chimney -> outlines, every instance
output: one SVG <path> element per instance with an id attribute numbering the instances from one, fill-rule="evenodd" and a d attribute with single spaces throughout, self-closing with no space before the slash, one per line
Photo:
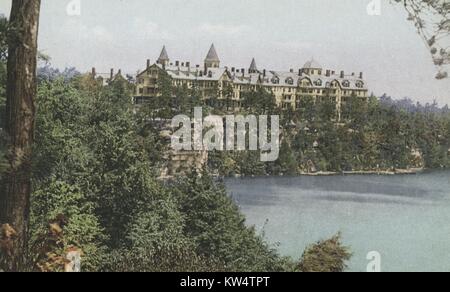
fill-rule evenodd
<path id="1" fill-rule="evenodd" d="M 122 72 L 120 68 L 118 71 L 118 75 L 121 75 Z"/>
<path id="2" fill-rule="evenodd" d="M 175 65 L 177 68 L 180 64 L 180 62 L 178 61 L 177 62 L 176 60 Z"/>
<path id="3" fill-rule="evenodd" d="M 302 74 L 302 69 L 299 69 L 298 73 L 299 71 L 298 75 L 301 76 Z"/>
<path id="4" fill-rule="evenodd" d="M 294 73 L 294 69 L 290 69 L 290 73 Z"/>
<path id="5" fill-rule="evenodd" d="M 335 75 L 335 73 L 337 72 L 333 71 L 332 70 L 331 75 Z"/>
<path id="6" fill-rule="evenodd" d="M 263 72 L 263 77 L 266 77 L 266 69 L 264 69 Z"/>
<path id="7" fill-rule="evenodd" d="M 343 71 L 340 72 L 340 77 L 343 78 L 345 77 L 345 72 Z"/>
<path id="8" fill-rule="evenodd" d="M 326 77 L 330 77 L 331 71 L 330 70 L 326 70 Z"/>
<path id="9" fill-rule="evenodd" d="M 151 64 L 150 59 L 147 59 L 147 68 L 149 68 Z"/>
<path id="10" fill-rule="evenodd" d="M 188 77 L 191 71 L 190 62 L 186 62 L 186 66 L 188 70 Z"/>
<path id="11" fill-rule="evenodd" d="M 235 67 L 232 67 L 231 70 L 232 73 L 236 72 L 235 71 Z"/>
<path id="12" fill-rule="evenodd" d="M 359 78 L 362 79 L 363 79 L 363 72 L 360 72 Z"/>
<path id="13" fill-rule="evenodd" d="M 355 74 L 356 73 L 352 72 L 352 76 L 355 76 Z"/>
<path id="14" fill-rule="evenodd" d="M 94 66 L 92 69 L 92 75 L 94 79 L 96 76 L 96 69 Z"/>
<path id="15" fill-rule="evenodd" d="M 110 72 L 110 79 L 112 80 L 114 76 L 114 69 L 112 68 Z"/>
<path id="16" fill-rule="evenodd" d="M 243 69 L 245 68 L 241 69 L 242 75 L 243 78 L 245 75 L 245 69 Z"/>

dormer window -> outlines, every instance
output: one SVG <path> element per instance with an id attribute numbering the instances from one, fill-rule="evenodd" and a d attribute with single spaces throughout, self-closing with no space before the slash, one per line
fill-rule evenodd
<path id="1" fill-rule="evenodd" d="M 213 77 L 213 75 L 212 71 L 209 71 L 208 73 L 208 77 L 211 78 Z"/>
<path id="2" fill-rule="evenodd" d="M 293 78 L 287 78 L 286 80 L 286 84 L 293 85 L 294 83 L 294 82 Z"/>
<path id="3" fill-rule="evenodd" d="M 361 88 L 365 87 L 364 86 L 364 83 L 362 81 L 358 81 L 356 84 L 356 87 Z"/>
<path id="4" fill-rule="evenodd" d="M 323 83 L 322 80 L 318 79 L 320 80 L 315 81 L 315 85 L 318 86 L 322 86 Z"/>
<path id="5" fill-rule="evenodd" d="M 271 80 L 273 84 L 279 84 L 279 79 L 277 77 L 273 77 L 275 78 L 271 78 L 273 79 Z"/>
<path id="6" fill-rule="evenodd" d="M 309 79 L 305 79 L 307 78 L 303 79 L 300 81 L 300 86 L 303 87 L 307 87 L 311 86 L 311 81 L 310 83 Z"/>
<path id="7" fill-rule="evenodd" d="M 347 88 L 350 87 L 350 82 L 348 80 L 345 80 L 345 82 L 344 80 L 342 84 L 344 85 L 342 86 Z"/>

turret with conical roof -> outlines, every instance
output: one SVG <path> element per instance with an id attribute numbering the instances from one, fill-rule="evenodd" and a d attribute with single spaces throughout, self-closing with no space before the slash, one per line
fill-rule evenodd
<path id="1" fill-rule="evenodd" d="M 216 50 L 214 45 L 213 43 L 209 51 L 205 60 L 205 67 L 208 68 L 219 68 L 220 64 L 220 60 L 219 58 Z"/>
<path id="2" fill-rule="evenodd" d="M 164 66 L 168 66 L 170 61 L 167 51 L 165 46 L 163 46 L 163 48 L 161 52 L 160 56 L 157 61 L 157 63 L 162 65 Z"/>
<path id="3" fill-rule="evenodd" d="M 255 58 L 253 58 L 249 69 L 249 73 L 258 73 L 258 69 L 256 63 Z"/>

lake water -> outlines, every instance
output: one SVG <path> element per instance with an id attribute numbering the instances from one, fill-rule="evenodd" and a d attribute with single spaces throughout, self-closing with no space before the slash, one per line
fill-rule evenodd
<path id="1" fill-rule="evenodd" d="M 381 271 L 450 271 L 450 171 L 409 175 L 387 176 L 367 175 L 320 177 L 267 177 L 261 178 L 227 179 L 226 183 L 229 193 L 236 201 L 247 218 L 248 224 L 256 226 L 259 232 L 264 232 L 266 238 L 270 243 L 279 244 L 278 250 L 281 254 L 299 258 L 306 246 L 319 240 L 328 238 L 341 231 L 345 245 L 350 246 L 354 255 L 349 265 L 349 271 L 366 271 L 369 262 L 366 258 L 369 252 L 376 251 L 381 254 Z"/>

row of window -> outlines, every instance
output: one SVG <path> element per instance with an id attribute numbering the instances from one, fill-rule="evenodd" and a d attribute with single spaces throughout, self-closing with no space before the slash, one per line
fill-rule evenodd
<path id="1" fill-rule="evenodd" d="M 324 94 L 337 95 L 337 90 L 332 90 L 310 89 L 302 89 L 298 91 L 303 94 L 317 94 L 319 95 Z M 153 94 L 157 93 L 157 88 L 153 87 L 139 87 L 138 90 L 139 94 Z M 341 93 L 345 96 L 351 96 L 355 94 L 357 96 L 364 96 L 364 91 L 359 92 L 359 91 L 346 90 Z M 280 91 L 284 93 L 295 93 L 295 91 L 290 88 L 286 89 L 287 88 L 278 88 L 280 89 L 273 91 L 276 92 Z M 203 84 L 203 88 L 214 88 L 214 82 L 207 82 Z M 234 96 L 237 98 L 239 97 L 241 92 L 243 92 L 243 87 L 239 85 L 237 93 L 235 90 Z"/>
<path id="2" fill-rule="evenodd" d="M 218 106 L 237 107 L 241 107 L 241 101 L 219 100 L 209 100 L 208 103 L 211 106 Z M 295 108 L 298 109 L 304 108 L 308 105 L 304 102 L 309 99 L 305 96 L 297 96 L 297 98 L 295 101 Z M 315 96 L 313 97 L 316 102 L 322 102 L 327 101 L 331 102 L 336 103 L 337 101 L 336 97 L 323 97 Z M 293 96 L 286 96 L 282 103 L 282 108 L 287 108 L 293 105 Z M 135 104 L 143 104 L 151 100 L 146 97 L 135 97 Z M 342 102 L 346 103 L 346 102 L 350 101 L 352 97 L 348 96 L 342 97 Z"/>
<path id="3" fill-rule="evenodd" d="M 294 79 L 290 77 L 285 80 L 286 84 L 290 85 L 294 85 Z M 280 84 L 280 79 L 277 77 L 273 77 L 270 81 L 274 84 Z M 350 81 L 346 80 L 342 82 L 342 86 L 346 88 L 350 87 Z M 362 81 L 358 81 L 354 84 L 359 88 L 363 88 L 364 87 L 364 83 Z M 314 85 L 317 86 L 321 86 L 323 85 L 323 81 L 319 79 L 315 81 L 314 80 Z M 334 83 L 327 82 L 325 87 L 335 87 L 338 85 L 335 81 Z M 307 87 L 305 86 L 310 86 L 311 83 L 307 81 L 302 81 L 301 85 Z"/>
<path id="4" fill-rule="evenodd" d="M 357 81 L 354 85 L 358 88 L 363 88 L 365 84 L 361 81 Z M 152 79 L 148 79 L 148 84 L 152 85 L 157 84 L 157 79 L 155 78 L 150 78 Z M 342 82 L 342 86 L 345 88 L 349 88 L 351 83 L 347 80 L 346 80 Z M 338 84 L 335 82 L 331 83 L 327 81 L 326 86 L 327 87 L 337 87 Z M 323 85 L 323 81 L 319 79 L 315 81 L 314 80 L 314 85 L 318 86 L 322 86 Z M 294 79 L 292 78 L 288 78 L 285 82 L 289 85 L 294 85 Z M 280 82 L 279 78 L 277 77 L 276 77 L 271 80 L 273 84 L 279 84 Z M 306 87 L 310 86 L 310 83 L 307 81 L 302 81 L 301 86 Z M 139 78 L 138 80 L 138 84 L 143 84 L 145 83 L 145 79 L 143 78 Z M 181 85 L 185 82 L 184 81 L 178 80 L 174 82 L 177 85 Z M 207 85 L 207 87 L 212 87 L 211 85 Z"/>

